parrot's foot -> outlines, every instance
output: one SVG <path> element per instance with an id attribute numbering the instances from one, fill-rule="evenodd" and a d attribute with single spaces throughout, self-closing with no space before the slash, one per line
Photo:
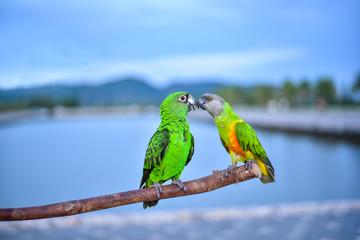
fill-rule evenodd
<path id="1" fill-rule="evenodd" d="M 232 173 L 232 171 L 236 168 L 236 164 L 232 164 L 231 166 L 230 164 L 226 170 L 225 177 L 229 177 L 227 176 Z"/>
<path id="2" fill-rule="evenodd" d="M 185 186 L 183 182 L 179 179 L 173 179 L 172 183 L 170 184 L 175 184 L 179 186 L 180 188 L 180 189 L 184 190 L 185 194 L 186 192 L 187 191 Z"/>
<path id="3" fill-rule="evenodd" d="M 250 173 L 251 171 L 252 165 L 253 163 L 257 164 L 257 161 L 250 159 L 248 160 L 247 160 L 245 164 L 246 168 Z"/>
<path id="4" fill-rule="evenodd" d="M 159 198 L 160 200 L 160 196 L 162 193 L 162 187 L 160 183 L 156 182 L 155 182 L 150 186 L 153 187 L 154 187 L 157 193 L 158 200 Z"/>

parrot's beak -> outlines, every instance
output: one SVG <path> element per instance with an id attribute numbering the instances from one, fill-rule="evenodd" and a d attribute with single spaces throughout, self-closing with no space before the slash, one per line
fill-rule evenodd
<path id="1" fill-rule="evenodd" d="M 200 108 L 204 110 L 206 110 L 205 103 L 205 101 L 204 100 L 200 98 L 198 102 L 197 103 L 197 107 Z"/>
<path id="2" fill-rule="evenodd" d="M 195 112 L 195 107 L 196 101 L 194 97 L 192 97 L 189 93 L 187 101 L 189 107 L 189 111 L 194 110 Z"/>

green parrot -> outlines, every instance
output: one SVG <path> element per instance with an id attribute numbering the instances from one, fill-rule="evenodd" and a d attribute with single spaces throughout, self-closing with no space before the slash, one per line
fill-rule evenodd
<path id="1" fill-rule="evenodd" d="M 139 189 L 144 188 L 155 187 L 159 199 L 162 192 L 161 184 L 170 179 L 172 179 L 172 184 L 177 184 L 180 188 L 186 192 L 186 188 L 182 181 L 179 178 L 184 168 L 190 161 L 194 152 L 194 139 L 189 129 L 187 118 L 188 111 L 195 110 L 195 99 L 189 94 L 185 92 L 177 92 L 169 95 L 162 103 L 160 108 L 161 122 L 158 128 L 150 140 L 146 152 L 143 170 L 143 174 Z M 158 200 L 155 201 L 148 201 L 143 203 L 143 208 L 157 206 Z"/>
<path id="2" fill-rule="evenodd" d="M 275 182 L 275 171 L 255 132 L 252 127 L 234 113 L 231 107 L 224 99 L 217 95 L 209 93 L 202 95 L 198 102 L 197 106 L 208 112 L 213 117 L 219 132 L 221 142 L 226 150 L 231 156 L 232 165 L 227 168 L 227 174 L 233 169 L 235 168 L 238 161 L 245 162 L 247 168 L 250 172 L 252 162 L 256 162 L 261 170 L 261 175 L 260 179 L 262 183 Z"/>

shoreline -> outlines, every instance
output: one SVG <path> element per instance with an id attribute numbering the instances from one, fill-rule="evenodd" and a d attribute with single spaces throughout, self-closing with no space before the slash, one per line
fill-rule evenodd
<path id="1" fill-rule="evenodd" d="M 274 110 L 254 108 L 234 107 L 234 112 L 236 113 L 253 127 L 273 131 L 282 131 L 291 133 L 316 135 L 326 137 L 335 137 L 350 140 L 360 141 L 360 109 L 332 109 L 319 111 L 312 109 L 289 110 L 285 111 Z M 155 106 L 142 106 L 135 105 L 131 106 L 97 107 L 85 107 L 73 108 L 57 107 L 52 110 L 44 109 L 36 109 L 11 112 L 6 112 L 0 113 L 0 125 L 17 122 L 25 120 L 37 120 L 53 118 L 63 118 L 85 116 L 103 116 L 154 113 L 158 113 L 159 109 Z M 204 111 L 199 110 L 191 113 L 190 121 L 192 119 L 207 122 L 212 122 L 212 118 Z"/>
<path id="2" fill-rule="evenodd" d="M 197 221 L 219 221 L 239 219 L 256 220 L 254 219 L 273 217 L 271 218 L 302 217 L 307 215 L 336 214 L 343 214 L 347 212 L 357 212 L 360 216 L 360 199 L 345 199 L 341 200 L 309 201 L 305 202 L 269 204 L 263 205 L 253 205 L 237 207 L 230 207 L 208 208 L 200 209 L 196 210 L 192 209 L 151 211 L 146 211 L 118 213 L 102 213 L 99 211 L 71 216 L 34 220 L 12 221 L 0 221 L 0 231 L 27 229 L 38 229 L 67 228 L 83 226 L 88 226 L 141 225 L 150 221 L 155 225 L 175 221 L 179 221 L 187 223 Z"/>

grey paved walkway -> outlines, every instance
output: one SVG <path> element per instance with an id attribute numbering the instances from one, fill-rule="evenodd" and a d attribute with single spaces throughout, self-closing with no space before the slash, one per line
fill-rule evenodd
<path id="1" fill-rule="evenodd" d="M 105 239 L 113 240 L 134 239 L 158 240 L 165 239 L 205 239 L 213 240 L 222 239 L 259 239 L 263 240 L 296 239 L 317 239 L 322 240 L 343 239 L 360 240 L 360 200 L 350 201 L 324 202 L 320 203 L 305 203 L 285 205 L 258 206 L 243 208 L 237 208 L 217 209 L 196 211 L 146 212 L 126 214 L 95 214 L 34 221 L 10 222 L 0 222 L 0 239 L 5 240 L 58 239 L 80 240 Z"/>
<path id="2" fill-rule="evenodd" d="M 235 113 L 236 113 L 253 127 L 257 127 L 265 129 L 286 131 L 293 132 L 332 136 L 351 138 L 359 140 L 360 138 L 360 110 L 354 110 L 350 111 L 342 110 L 332 110 L 326 111 L 304 110 L 278 111 L 272 111 L 260 109 L 244 108 L 234 108 Z M 195 111 L 192 115 L 192 117 L 206 121 L 212 121 L 212 119 L 203 112 L 199 111 Z"/>

